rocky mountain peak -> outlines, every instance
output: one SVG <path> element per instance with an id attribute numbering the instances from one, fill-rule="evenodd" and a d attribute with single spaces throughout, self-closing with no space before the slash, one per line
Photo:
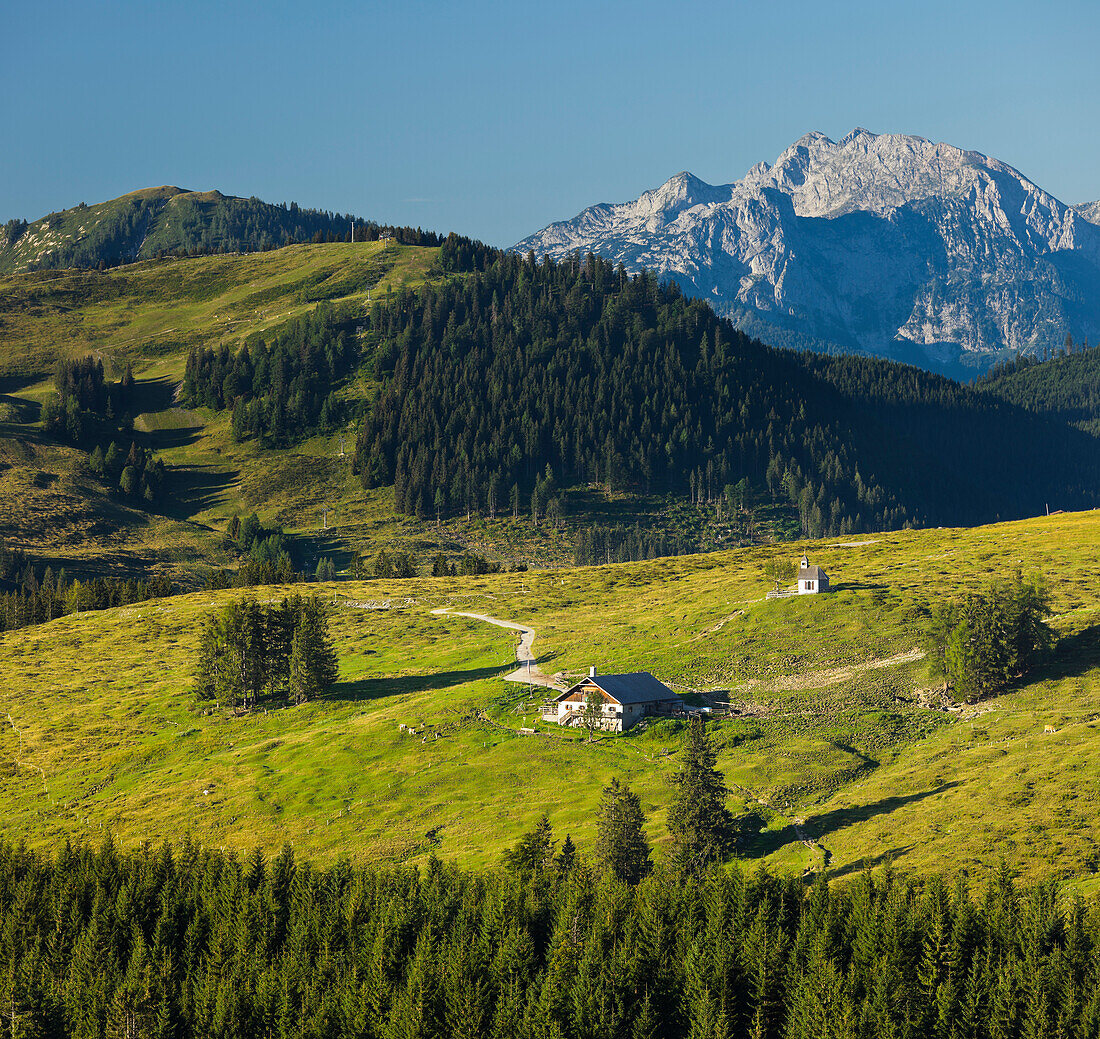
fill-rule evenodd
<path id="1" fill-rule="evenodd" d="M 715 187 L 684 171 L 633 202 L 591 208 L 573 220 L 553 224 L 516 246 L 559 256 L 577 249 L 594 251 L 635 269 L 645 267 L 676 280 L 686 292 L 703 296 L 743 325 L 776 342 L 819 343 L 909 359 L 944 370 L 983 365 L 1002 354 L 1060 344 L 1068 330 L 1076 339 L 1100 337 L 1100 303 L 1091 287 L 1100 276 L 1100 226 L 1100 203 L 1069 208 L 1007 164 L 977 152 L 911 135 L 874 133 L 858 126 L 836 142 L 817 130 L 798 138 L 773 164 L 757 162 L 740 181 Z"/>

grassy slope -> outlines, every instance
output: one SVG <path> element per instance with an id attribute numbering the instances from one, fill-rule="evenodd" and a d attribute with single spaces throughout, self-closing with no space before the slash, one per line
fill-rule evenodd
<path id="1" fill-rule="evenodd" d="M 787 869 L 823 866 L 842 874 L 888 854 L 916 869 L 995 865 L 1000 855 L 1031 877 L 1050 870 L 1088 880 L 1096 866 L 1100 741 L 1097 737 L 1100 597 L 1080 577 L 1100 561 L 1100 512 L 965 530 L 907 532 L 810 546 L 811 556 L 832 574 L 838 591 L 827 597 L 765 602 L 764 548 L 639 564 L 466 579 L 339 585 L 340 590 L 391 609 L 339 609 L 333 623 L 341 657 L 341 683 L 327 702 L 243 718 L 197 713 L 185 690 L 201 611 L 232 593 L 199 593 L 123 610 L 69 618 L 0 637 L 0 716 L 12 715 L 0 743 L 0 796 L 7 807 L 1 831 L 43 845 L 65 834 L 96 836 L 105 825 L 127 842 L 190 831 L 202 839 L 241 850 L 290 840 L 311 856 L 417 859 L 433 848 L 468 863 L 487 862 L 547 809 L 556 827 L 590 847 L 592 811 L 603 783 L 615 773 L 639 789 L 654 839 L 662 841 L 678 736 L 639 734 L 584 744 L 555 728 L 528 738 L 513 732 L 534 716 L 517 710 L 527 691 L 498 680 L 512 656 L 512 636 L 477 621 L 432 616 L 434 606 L 465 608 L 534 624 L 548 670 L 648 668 L 665 680 L 734 700 L 746 713 L 717 727 L 721 767 L 766 823 L 746 851 Z M 915 645 L 914 607 L 1018 564 L 1048 574 L 1065 643 L 1057 661 L 1033 682 L 959 715 L 922 707 L 923 670 L 911 660 L 869 670 L 861 665 L 906 653 Z M 401 735 L 401 722 L 425 729 L 421 736 Z M 484 708 L 496 724 L 474 716 Z"/>
<path id="2" fill-rule="evenodd" d="M 308 566 L 324 553 L 343 563 L 355 551 L 374 551 L 380 544 L 412 550 L 423 557 L 437 550 L 475 550 L 497 559 L 560 564 L 572 561 L 572 530 L 578 522 L 655 523 L 709 545 L 728 543 L 729 530 L 688 505 L 621 496 L 609 502 L 599 493 L 577 488 L 568 504 L 575 517 L 560 531 L 506 516 L 496 520 L 455 518 L 440 526 L 393 514 L 391 488 L 365 493 L 349 469 L 355 431 L 312 439 L 289 450 L 261 451 L 256 443 L 234 444 L 229 433 L 229 414 L 179 409 L 173 398 L 190 348 L 196 345 L 237 347 L 248 333 L 280 324 L 313 308 L 319 301 L 364 302 L 368 288 L 376 298 L 402 285 L 416 287 L 428 279 L 435 249 L 361 243 L 293 246 L 265 253 L 144 262 L 108 271 L 55 271 L 0 277 L 0 537 L 54 564 L 105 570 L 162 568 L 178 579 L 194 582 L 207 564 L 228 562 L 216 533 L 234 512 L 254 511 L 300 535 Z M 79 453 L 41 437 L 38 409 L 52 391 L 51 372 L 58 357 L 100 356 L 109 375 L 117 377 L 129 362 L 134 367 L 143 401 L 134 426 L 171 466 L 168 493 L 157 516 L 124 507 L 81 470 Z M 321 507 L 334 508 L 335 531 L 321 532 Z M 371 387 L 356 384 L 345 389 L 348 394 L 369 394 Z M 760 517 L 765 528 L 773 519 L 766 508 Z M 341 435 L 345 437 L 346 457 L 339 457 Z"/>
<path id="3" fill-rule="evenodd" d="M 233 445 L 226 417 L 179 409 L 172 398 L 189 350 L 194 344 L 235 346 L 250 332 L 279 324 L 313 308 L 320 300 L 365 301 L 367 288 L 378 295 L 402 284 L 415 286 L 425 279 L 436 250 L 359 243 L 352 245 L 294 246 L 268 253 L 145 262 L 107 272 L 48 272 L 0 278 L 0 465 L 0 537 L 58 565 L 82 565 L 107 571 L 130 567 L 163 568 L 184 579 L 206 565 L 226 562 L 210 523 L 251 507 L 296 527 L 293 512 L 325 495 L 331 474 L 314 459 L 338 451 L 338 443 L 313 442 L 293 451 L 259 454 L 254 445 Z M 113 377 L 133 363 L 146 409 L 134 423 L 173 468 L 169 492 L 158 516 L 125 507 L 82 470 L 80 453 L 41 437 L 38 408 L 51 392 L 50 372 L 59 356 L 99 355 Z"/>
<path id="4" fill-rule="evenodd" d="M 0 337 L 0 378 L 34 386 L 46 380 L 57 357 L 92 353 L 103 358 L 109 374 L 118 374 L 129 360 L 143 376 L 181 378 L 188 349 L 196 345 L 236 345 L 249 333 L 276 325 L 313 308 L 319 300 L 364 301 L 368 288 L 377 293 L 404 283 L 413 286 L 423 281 L 437 250 L 367 243 L 323 245 L 298 245 L 263 253 L 148 261 L 106 271 L 50 271 L 0 277 Z"/>

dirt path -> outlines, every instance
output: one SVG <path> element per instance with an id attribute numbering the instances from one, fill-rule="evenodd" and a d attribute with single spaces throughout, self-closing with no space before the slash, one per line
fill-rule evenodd
<path id="1" fill-rule="evenodd" d="M 566 687 L 556 678 L 545 673 L 538 667 L 533 650 L 533 643 L 537 634 L 533 628 L 516 622 L 502 620 L 480 613 L 459 611 L 448 608 L 432 609 L 432 614 L 464 617 L 479 620 L 492 625 L 520 632 L 520 637 L 516 652 L 516 661 L 520 666 L 514 671 L 503 677 L 507 681 L 535 685 L 557 690 L 562 690 Z"/>

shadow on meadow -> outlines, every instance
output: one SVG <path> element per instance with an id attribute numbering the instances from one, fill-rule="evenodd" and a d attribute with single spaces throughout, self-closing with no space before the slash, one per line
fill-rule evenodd
<path id="1" fill-rule="evenodd" d="M 1079 631 L 1065 635 L 1058 639 L 1050 660 L 1023 679 L 1021 684 L 1027 685 L 1039 681 L 1049 680 L 1054 681 L 1075 677 L 1100 666 L 1100 625 L 1091 625 Z"/>
<path id="2" fill-rule="evenodd" d="M 465 670 L 439 672 L 428 674 L 361 679 L 337 683 L 325 699 L 344 702 L 365 702 L 393 696 L 408 695 L 439 690 L 499 676 L 513 669 L 514 663 L 503 666 L 498 665 Z"/>
<path id="3" fill-rule="evenodd" d="M 176 381 L 167 377 L 135 380 L 127 408 L 134 414 L 150 412 L 159 412 L 175 406 Z"/>
<path id="4" fill-rule="evenodd" d="M 42 381 L 42 374 L 11 375 L 0 376 L 0 395 L 17 394 L 26 388 Z"/>
<path id="5" fill-rule="evenodd" d="M 866 856 L 840 868 L 828 871 L 827 876 L 831 879 L 838 879 L 868 870 L 872 870 L 880 866 L 895 863 L 913 849 L 917 845 L 909 844 L 888 849 L 875 856 Z"/>
<path id="6" fill-rule="evenodd" d="M 38 421 L 41 413 L 41 406 L 39 402 L 26 399 L 18 396 L 0 393 L 0 406 L 3 412 L 10 416 L 10 421 L 14 424 L 25 424 Z"/>
<path id="7" fill-rule="evenodd" d="M 808 817 L 804 825 L 806 832 L 815 839 L 821 839 L 831 833 L 857 823 L 865 822 L 877 816 L 890 814 L 898 809 L 942 793 L 961 785 L 959 781 L 955 780 L 930 789 L 906 795 L 891 796 L 867 804 L 835 809 L 818 815 Z"/>
<path id="8" fill-rule="evenodd" d="M 199 426 L 182 426 L 175 428 L 167 428 L 139 434 L 144 439 L 146 446 L 156 451 L 189 446 L 197 442 L 203 434 L 203 428 Z"/>
<path id="9" fill-rule="evenodd" d="M 867 821 L 879 815 L 887 815 L 901 808 L 961 785 L 957 780 L 933 788 L 907 795 L 893 796 L 866 804 L 837 809 L 807 818 L 801 826 L 806 836 L 818 842 L 825 840 L 829 834 L 853 824 Z M 767 856 L 789 844 L 798 842 L 799 838 L 792 823 L 772 832 L 762 830 L 747 840 L 745 846 L 746 856 L 754 858 Z M 897 857 L 907 849 L 895 849 L 889 853 Z"/>
<path id="10" fill-rule="evenodd" d="M 240 472 L 221 469 L 213 465 L 199 465 L 183 468 L 171 468 L 167 492 L 158 504 L 158 511 L 172 518 L 185 519 L 210 507 L 222 500 L 225 492 L 239 481 Z"/>

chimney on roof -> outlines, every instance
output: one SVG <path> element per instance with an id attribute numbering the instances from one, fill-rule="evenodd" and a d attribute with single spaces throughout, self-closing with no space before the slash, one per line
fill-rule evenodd
<path id="1" fill-rule="evenodd" d="M 590 666 L 589 671 L 589 679 L 595 678 L 597 674 L 597 670 L 596 666 Z"/>

